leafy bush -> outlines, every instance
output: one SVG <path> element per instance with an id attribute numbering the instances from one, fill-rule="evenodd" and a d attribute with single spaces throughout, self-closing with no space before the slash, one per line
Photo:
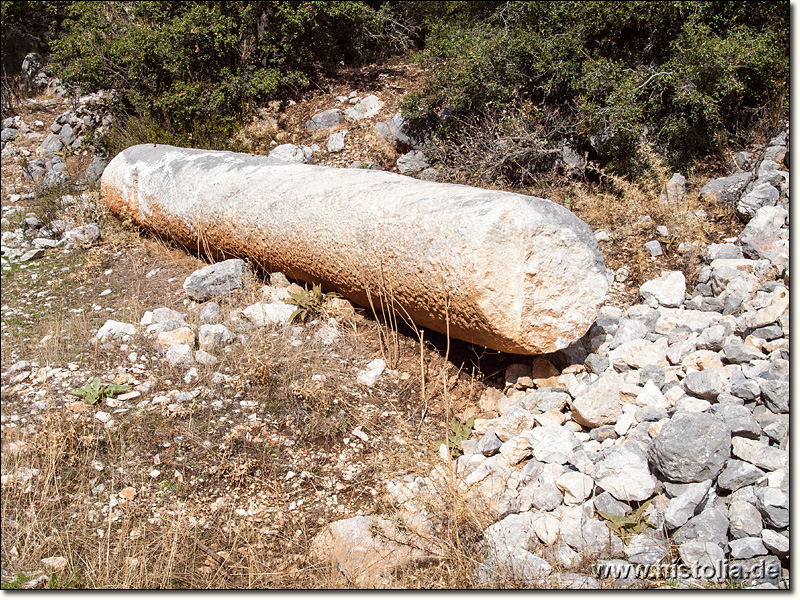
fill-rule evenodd
<path id="1" fill-rule="evenodd" d="M 84 92 L 114 88 L 121 95 L 120 111 L 140 121 L 162 123 L 169 132 L 186 137 L 202 123 L 212 124 L 220 136 L 232 133 L 255 106 L 285 93 L 306 88 L 314 78 L 330 70 L 342 60 L 349 61 L 368 56 L 376 43 L 365 34 L 368 27 L 378 26 L 374 11 L 364 2 L 290 2 L 286 1 L 194 2 L 145 1 L 141 2 L 73 2 L 62 25 L 64 33 L 52 43 L 57 73 L 66 84 L 80 87 Z"/>
<path id="2" fill-rule="evenodd" d="M 240 1 L 3 2 L 4 22 L 46 9 L 55 14 L 51 46 L 57 74 L 67 85 L 78 86 L 85 92 L 113 88 L 119 93 L 117 142 L 171 141 L 179 145 L 223 147 L 256 106 L 302 91 L 339 66 L 417 49 L 430 74 L 424 88 L 407 98 L 403 109 L 409 119 L 443 111 L 454 118 L 442 120 L 438 136 L 452 151 L 484 131 L 503 131 L 496 124 L 513 122 L 516 138 L 531 140 L 530 163 L 520 159 L 503 177 L 524 177 L 541 166 L 543 153 L 567 142 L 580 154 L 587 153 L 616 173 L 634 173 L 647 161 L 640 148 L 645 139 L 676 169 L 749 138 L 754 130 L 772 134 L 788 114 L 789 14 L 787 3 L 688 1 L 375 2 Z M 526 154 L 524 141 L 520 141 L 520 156 Z"/>
<path id="3" fill-rule="evenodd" d="M 471 14 L 471 20 L 442 18 L 432 28 L 420 58 L 432 75 L 422 90 L 408 97 L 404 109 L 409 116 L 445 111 L 455 118 L 443 120 L 439 135 L 456 146 L 462 141 L 464 123 L 471 121 L 485 128 L 485 119 L 503 111 L 523 111 L 530 115 L 529 130 L 539 140 L 543 132 L 551 148 L 570 138 L 580 151 L 587 151 L 617 172 L 630 172 L 641 167 L 640 144 L 647 138 L 675 169 L 723 148 L 731 141 L 742 142 L 758 126 L 771 133 L 788 114 L 788 7 L 785 3 L 719 2 L 565 2 L 485 3 L 444 3 L 451 14 Z M 549 131 L 540 124 L 555 115 L 557 126 Z"/>

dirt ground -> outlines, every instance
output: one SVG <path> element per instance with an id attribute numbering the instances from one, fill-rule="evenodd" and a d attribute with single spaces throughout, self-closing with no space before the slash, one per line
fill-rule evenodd
<path id="1" fill-rule="evenodd" d="M 29 213 L 40 218 L 66 217 L 100 224 L 102 239 L 90 248 L 48 250 L 44 258 L 2 269 L 2 575 L 4 587 L 169 588 L 308 588 L 348 586 L 328 565 L 316 563 L 307 555 L 310 541 L 325 523 L 352 516 L 390 513 L 381 483 L 392 477 L 429 472 L 453 420 L 480 414 L 479 399 L 488 386 L 502 388 L 505 367 L 522 359 L 427 333 L 422 341 L 402 322 L 395 326 L 364 309 L 339 319 L 340 341 L 326 347 L 316 337 L 331 315 L 319 315 L 294 328 L 247 331 L 247 340 L 228 349 L 214 366 L 197 365 L 193 372 L 171 367 L 142 333 L 108 346 L 92 339 L 108 318 L 138 325 L 145 313 L 164 306 L 181 312 L 197 328 L 199 308 L 187 299 L 181 284 L 205 260 L 125 225 L 106 212 L 94 189 L 55 211 L 24 176 L 24 156 L 2 159 L 3 232 L 15 230 Z M 302 125 L 317 111 L 343 106 L 335 96 L 377 94 L 386 104 L 379 118 L 393 117 L 404 94 L 419 87 L 425 72 L 398 61 L 347 73 L 279 110 L 265 109 L 279 124 L 269 140 L 324 145 L 323 134 L 308 132 Z M 642 255 L 642 244 L 652 236 L 658 221 L 634 225 L 627 204 L 617 217 L 602 209 L 586 187 L 574 210 L 594 228 L 616 227 L 617 237 L 599 245 L 609 268 L 632 267 L 627 281 L 613 284 L 608 303 L 625 307 L 638 301 L 638 282 L 685 265 L 691 258 L 673 251 L 655 260 Z M 398 587 L 455 587 L 470 583 L 466 526 L 454 534 L 452 557 L 399 577 Z M 346 151 L 321 158 L 320 163 L 343 167 L 355 160 L 373 160 L 386 169 L 394 168 L 399 151 L 376 140 L 371 120 L 365 127 L 349 125 Z M 128 385 L 135 394 L 124 400 L 111 397 L 89 405 L 70 393 L 97 378 L 105 384 Z M 66 102 L 23 103 L 19 115 L 35 130 L 45 133 Z M 257 300 L 265 280 L 254 278 L 248 287 L 220 301 L 223 317 Z M 356 376 L 374 358 L 384 358 L 389 367 L 372 389 L 357 383 Z M 64 157 L 70 173 L 81 173 L 93 158 L 88 151 Z M 720 222 L 720 229 L 735 236 L 736 222 Z M 56 568 L 41 562 L 54 556 L 67 559 Z M 551 190 L 553 199 L 565 204 L 565 190 Z M 653 207 L 654 198 L 638 198 L 643 211 Z M 34 152 L 37 142 L 20 147 Z"/>

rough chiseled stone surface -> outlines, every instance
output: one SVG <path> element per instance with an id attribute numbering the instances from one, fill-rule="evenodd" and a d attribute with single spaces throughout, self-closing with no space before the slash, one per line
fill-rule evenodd
<path id="1" fill-rule="evenodd" d="M 268 157 L 140 144 L 125 150 L 108 163 L 101 180 L 101 193 L 111 210 L 150 230 L 193 247 L 213 248 L 228 255 L 247 256 L 278 268 L 295 279 L 321 283 L 365 307 L 381 295 L 391 295 L 415 323 L 458 338 L 508 352 L 532 354 L 560 350 L 580 338 L 594 321 L 608 287 L 606 270 L 591 229 L 564 208 L 541 198 L 417 180 L 390 173 L 284 163 Z"/>

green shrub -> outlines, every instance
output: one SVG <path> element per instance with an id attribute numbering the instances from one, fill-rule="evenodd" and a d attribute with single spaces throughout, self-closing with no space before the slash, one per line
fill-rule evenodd
<path id="1" fill-rule="evenodd" d="M 455 118 L 445 121 L 438 134 L 455 145 L 463 141 L 463 124 L 506 111 L 526 111 L 530 116 L 530 129 L 542 134 L 541 123 L 556 115 L 556 127 L 545 137 L 551 146 L 557 146 L 566 138 L 617 172 L 631 172 L 643 165 L 639 147 L 647 138 L 675 169 L 723 148 L 730 142 L 742 143 L 756 128 L 774 132 L 788 114 L 788 4 L 775 2 L 564 2 L 482 3 L 482 19 L 470 3 L 444 3 L 452 13 L 472 13 L 473 19 L 442 19 L 429 32 L 420 60 L 432 73 L 422 90 L 407 97 L 404 110 L 411 117 L 447 108 Z"/>
<path id="2" fill-rule="evenodd" d="M 52 43 L 56 72 L 64 82 L 85 92 L 115 88 L 121 97 L 117 108 L 124 129 L 128 118 L 136 119 L 132 126 L 142 132 L 142 120 L 150 130 L 152 120 L 186 144 L 200 123 L 225 135 L 242 125 L 244 116 L 269 100 L 308 87 L 313 79 L 333 69 L 341 60 L 348 61 L 369 57 L 371 50 L 367 28 L 377 26 L 374 11 L 364 2 L 290 2 L 286 1 L 192 2 L 145 1 L 141 2 L 73 2 L 62 25 L 63 33 Z"/>
<path id="3" fill-rule="evenodd" d="M 677 170 L 699 158 L 745 142 L 755 130 L 772 134 L 788 115 L 789 13 L 786 2 L 711 1 L 617 2 L 542 1 L 520 2 L 299 2 L 269 1 L 14 2 L 3 2 L 4 20 L 45 9 L 55 13 L 52 46 L 56 75 L 84 92 L 114 88 L 119 94 L 116 141 L 157 142 L 223 148 L 258 106 L 302 91 L 343 63 L 353 64 L 419 48 L 421 63 L 429 69 L 424 88 L 406 98 L 403 109 L 410 119 L 446 109 L 455 118 L 442 121 L 438 138 L 453 150 L 513 114 L 516 129 L 537 145 L 527 154 L 534 157 L 567 141 L 580 153 L 588 152 L 600 165 L 617 173 L 635 173 L 646 161 L 641 149 L 645 140 Z M 518 162 L 503 177 L 527 177 L 535 165 Z"/>

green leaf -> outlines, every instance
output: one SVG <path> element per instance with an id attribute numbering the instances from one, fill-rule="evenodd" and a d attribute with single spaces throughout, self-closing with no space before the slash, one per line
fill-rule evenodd
<path id="1" fill-rule="evenodd" d="M 73 389 L 69 394 L 82 397 L 84 402 L 88 404 L 94 404 L 103 398 L 110 397 L 122 392 L 130 390 L 131 386 L 128 384 L 118 385 L 120 384 L 109 384 L 103 385 L 99 377 L 95 377 L 91 383 L 86 385 L 82 388 Z"/>
<path id="2" fill-rule="evenodd" d="M 114 384 L 109 384 L 104 387 L 103 394 L 106 396 L 113 396 L 122 392 L 127 391 L 131 389 L 131 385 L 127 384 L 120 385 Z"/>
<path id="3" fill-rule="evenodd" d="M 643 515 L 653 500 L 648 500 L 637 509 L 630 515 L 614 515 L 597 510 L 600 516 L 608 522 L 607 525 L 615 533 L 621 537 L 629 537 L 633 534 L 643 533 L 649 528 L 653 528 Z"/>

